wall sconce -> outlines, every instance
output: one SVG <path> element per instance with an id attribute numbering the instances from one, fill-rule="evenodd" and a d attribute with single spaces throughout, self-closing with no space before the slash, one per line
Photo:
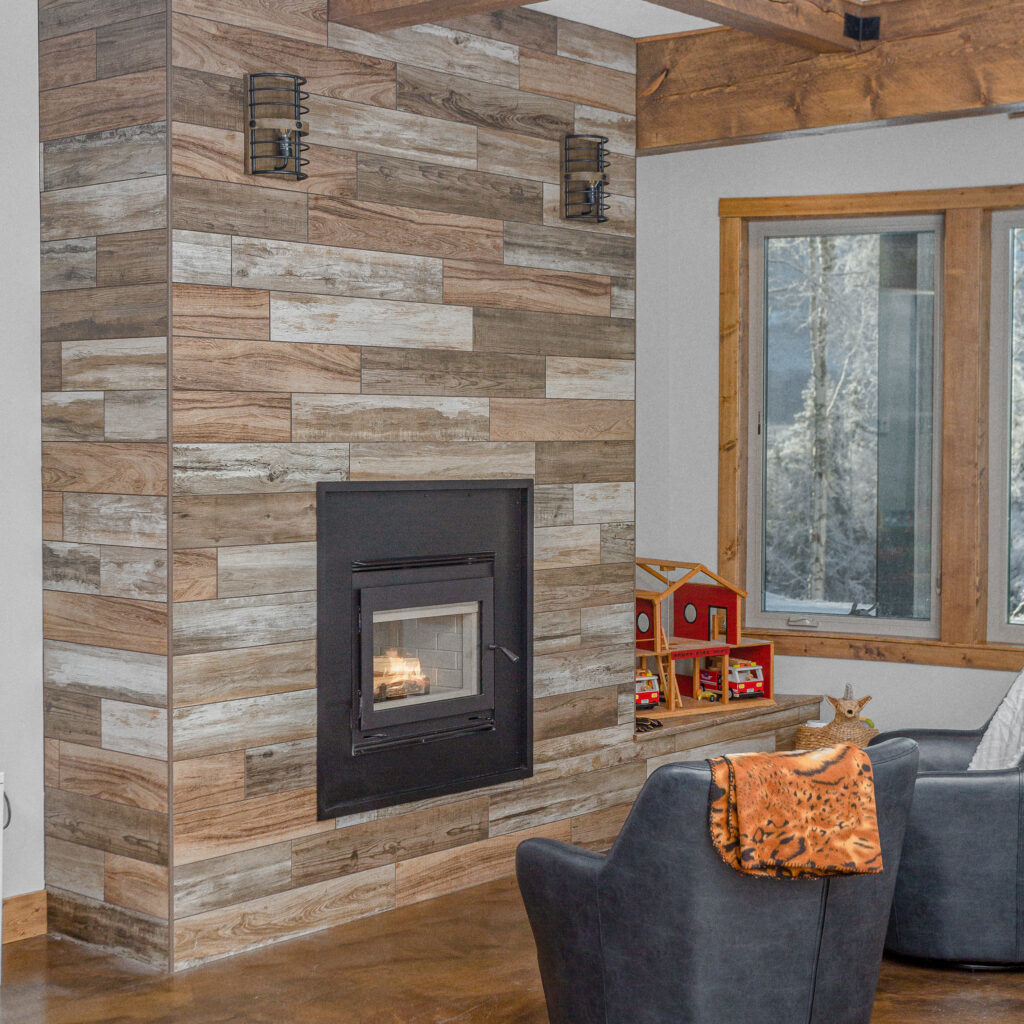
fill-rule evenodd
<path id="1" fill-rule="evenodd" d="M 309 176 L 301 170 L 309 161 L 300 155 L 310 147 L 301 140 L 308 134 L 309 126 L 302 116 L 309 112 L 304 103 L 310 95 L 301 88 L 308 82 L 304 77 L 282 73 L 261 72 L 248 74 L 246 78 L 246 99 L 245 166 L 248 174 L 278 176 L 304 180 Z"/>
<path id="2" fill-rule="evenodd" d="M 606 172 L 609 165 L 607 145 L 609 138 L 596 135 L 567 135 L 564 140 L 563 185 L 565 219 L 584 219 L 600 223 L 608 221 L 607 213 L 606 188 L 608 180 Z"/>

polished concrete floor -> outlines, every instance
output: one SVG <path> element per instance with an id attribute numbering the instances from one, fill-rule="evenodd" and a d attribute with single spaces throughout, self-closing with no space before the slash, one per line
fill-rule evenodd
<path id="1" fill-rule="evenodd" d="M 0 989 L 1 1024 L 443 1024 L 546 1024 L 546 1016 L 530 930 L 513 880 L 509 879 L 304 937 L 172 976 L 160 975 L 73 943 L 40 937 L 4 947 L 3 985 Z M 1024 1020 L 1024 973 L 963 973 L 885 962 L 871 1024 L 1022 1024 Z"/>

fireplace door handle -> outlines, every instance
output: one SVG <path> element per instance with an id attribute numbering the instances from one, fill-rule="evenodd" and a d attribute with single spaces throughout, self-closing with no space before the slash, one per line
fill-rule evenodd
<path id="1" fill-rule="evenodd" d="M 516 654 L 506 647 L 499 644 L 492 643 L 488 645 L 488 649 L 492 651 L 499 651 L 507 657 L 514 664 L 520 662 L 520 656 Z"/>

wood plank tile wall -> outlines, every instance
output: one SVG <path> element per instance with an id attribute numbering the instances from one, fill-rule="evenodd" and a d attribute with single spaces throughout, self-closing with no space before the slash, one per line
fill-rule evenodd
<path id="1" fill-rule="evenodd" d="M 160 966 L 168 966 L 170 946 L 170 833 L 168 679 L 168 449 L 167 436 L 168 217 L 166 60 L 168 12 L 162 0 L 40 0 L 42 300 L 42 469 L 45 514 L 43 559 L 46 812 L 46 869 L 50 929 L 114 948 Z"/>
<path id="2" fill-rule="evenodd" d="M 179 968 L 510 873 L 516 843 L 531 834 L 609 846 L 651 763 L 718 738 L 675 734 L 642 744 L 634 739 L 631 675 L 634 520 L 634 46 L 630 40 L 521 9 L 374 35 L 326 23 L 326 0 L 175 0 L 169 12 L 160 0 L 41 0 L 43 104 L 44 449 L 47 613 L 48 874 L 55 928 Z M 479 792 L 322 822 L 315 820 L 315 483 L 321 479 L 536 478 L 536 778 Z M 307 182 L 252 179 L 242 172 L 242 74 L 257 70 L 289 70 L 309 77 L 312 135 Z M 611 221 L 603 226 L 565 223 L 559 215 L 560 138 L 572 129 L 608 133 L 613 151 Z M 773 742 L 800 714 L 787 708 L 761 727 Z M 172 58 L 166 118 L 163 34 Z"/>

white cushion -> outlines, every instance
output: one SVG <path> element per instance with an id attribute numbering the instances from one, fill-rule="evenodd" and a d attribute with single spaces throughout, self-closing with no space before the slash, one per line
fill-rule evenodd
<path id="1" fill-rule="evenodd" d="M 999 770 L 1017 766 L 1024 757 L 1024 670 L 1021 671 L 993 716 L 969 765 L 967 770 Z"/>

